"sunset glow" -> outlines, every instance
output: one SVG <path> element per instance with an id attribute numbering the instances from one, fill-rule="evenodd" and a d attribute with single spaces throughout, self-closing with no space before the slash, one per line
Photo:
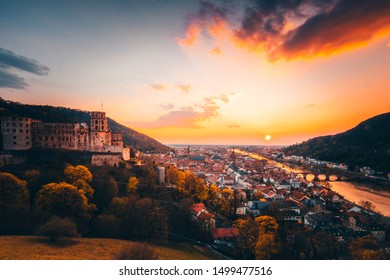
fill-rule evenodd
<path id="1" fill-rule="evenodd" d="M 205 144 L 266 144 L 279 145 L 294 144 L 317 136 L 337 133 L 352 128 L 365 119 L 389 111 L 390 95 L 390 3 L 386 1 L 328 1 L 324 4 L 316 4 L 311 1 L 302 1 L 306 5 L 287 7 L 274 3 L 274 7 L 266 11 L 256 4 L 263 1 L 238 1 L 232 6 L 224 1 L 131 1 L 116 4 L 105 1 L 85 1 L 79 5 L 67 1 L 57 6 L 48 2 L 16 4 L 12 2 L 0 4 L 0 96 L 5 99 L 32 104 L 45 104 L 89 110 L 101 110 L 101 103 L 108 116 L 125 125 L 164 143 Z"/>

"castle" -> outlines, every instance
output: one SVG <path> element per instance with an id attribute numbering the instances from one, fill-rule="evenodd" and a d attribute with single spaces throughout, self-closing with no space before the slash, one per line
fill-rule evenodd
<path id="1" fill-rule="evenodd" d="M 124 149 L 122 135 L 120 132 L 112 132 L 109 127 L 107 118 L 105 112 L 94 111 L 90 113 L 90 122 L 89 126 L 85 123 L 45 123 L 41 121 L 26 117 L 12 116 L 1 117 L 1 134 L 2 144 L 1 149 L 7 151 L 13 151 L 28 150 L 34 148 L 61 149 L 96 152 L 101 153 L 113 153 L 117 154 L 122 153 L 123 159 L 127 160 L 130 154 L 129 149 Z M 97 163 L 96 165 L 105 165 Z M 100 157 L 95 156 L 95 159 Z"/>

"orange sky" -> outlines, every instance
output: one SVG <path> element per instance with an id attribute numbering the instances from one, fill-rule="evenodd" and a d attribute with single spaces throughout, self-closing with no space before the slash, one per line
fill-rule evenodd
<path id="1" fill-rule="evenodd" d="M 235 9 L 229 8 L 229 2 L 170 1 L 132 3 L 121 6 L 95 6 L 86 2 L 83 7 L 65 3 L 62 14 L 48 5 L 34 7 L 10 4 L 0 12 L 0 30 L 3 35 L 0 52 L 0 73 L 0 96 L 6 99 L 34 104 L 45 104 L 90 110 L 100 110 L 102 101 L 108 115 L 121 123 L 165 143 L 202 144 L 267 144 L 280 145 L 297 143 L 317 136 L 338 133 L 351 128 L 366 119 L 390 110 L 390 2 L 383 0 L 373 2 L 337 0 L 316 5 L 311 1 L 301 1 L 302 6 L 286 6 L 280 1 L 237 1 Z M 253 3 L 250 10 L 245 3 Z"/>

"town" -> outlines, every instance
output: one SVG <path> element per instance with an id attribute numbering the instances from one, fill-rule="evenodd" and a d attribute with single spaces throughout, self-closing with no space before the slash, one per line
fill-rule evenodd
<path id="1" fill-rule="evenodd" d="M 62 178 L 60 169 L 64 168 L 65 180 L 80 189 L 89 206 L 89 218 L 78 222 L 79 229 L 85 227 L 87 220 L 92 219 L 94 225 L 84 236 L 105 237 L 153 241 L 172 240 L 191 242 L 223 258 L 236 259 L 386 259 L 389 253 L 388 245 L 388 218 L 377 211 L 375 205 L 363 198 L 359 201 L 350 201 L 332 189 L 332 180 L 343 179 L 333 175 L 302 175 L 287 166 L 281 159 L 297 163 L 324 165 L 332 170 L 347 170 L 347 165 L 319 161 L 296 156 L 283 156 L 278 146 L 171 145 L 168 151 L 161 153 L 141 152 L 124 145 L 121 132 L 111 132 L 105 112 L 91 112 L 89 126 L 85 123 L 47 123 L 27 117 L 5 116 L 1 118 L 2 151 L 0 157 L 3 167 L 13 172 L 13 166 L 26 169 L 23 176 L 35 189 L 36 197 L 31 197 L 32 204 L 37 207 L 39 194 L 53 184 L 66 188 L 62 183 L 48 183 L 55 178 Z M 58 160 L 50 153 L 57 151 L 65 153 L 76 152 L 75 163 L 68 159 L 57 162 L 58 168 L 52 171 L 55 175 L 42 181 L 39 186 L 37 178 Z M 134 213 L 151 212 L 152 216 L 129 215 L 125 209 L 117 208 L 122 204 L 131 209 L 135 207 Z M 52 216 L 69 217 L 69 213 L 53 208 Z M 43 154 L 52 158 L 42 165 L 39 157 Z M 31 232 L 28 228 L 21 227 L 14 233 Z M 7 173 L 0 173 L 3 177 L 14 176 Z M 49 216 L 42 221 L 33 221 L 39 224 L 48 220 Z M 38 152 L 31 155 L 25 151 Z M 56 204 L 69 202 L 60 200 Z"/>
<path id="2" fill-rule="evenodd" d="M 169 175 L 169 169 L 173 167 L 183 171 L 190 171 L 204 180 L 209 188 L 217 187 L 221 191 L 220 195 L 223 199 L 223 192 L 232 194 L 231 199 L 232 212 L 222 213 L 212 211 L 217 208 L 213 204 L 207 205 L 200 203 L 194 204 L 192 209 L 193 219 L 197 221 L 205 231 L 209 231 L 216 249 L 227 248 L 236 246 L 240 235 L 235 223 L 227 217 L 244 218 L 248 216 L 252 218 L 268 215 L 274 217 L 279 225 L 284 227 L 286 240 L 291 244 L 298 242 L 297 234 L 307 230 L 314 232 L 322 231 L 328 234 L 340 247 L 348 241 L 371 234 L 379 242 L 385 241 L 386 234 L 383 216 L 375 211 L 372 203 L 362 200 L 358 202 L 349 201 L 339 194 L 333 191 L 330 182 L 323 180 L 313 180 L 314 176 L 308 179 L 299 174 L 289 171 L 282 165 L 258 155 L 249 152 L 252 147 L 243 147 L 235 148 L 231 146 L 196 146 L 174 145 L 175 152 L 165 155 L 149 155 L 158 165 L 158 179 L 160 184 L 170 188 L 177 188 Z M 265 154 L 274 155 L 275 150 L 264 147 Z M 346 168 L 339 165 L 335 168 Z"/>

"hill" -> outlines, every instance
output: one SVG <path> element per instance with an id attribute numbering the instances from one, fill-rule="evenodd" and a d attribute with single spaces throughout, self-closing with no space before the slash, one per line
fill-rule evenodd
<path id="1" fill-rule="evenodd" d="M 314 138 L 299 144 L 293 145 L 284 149 L 285 155 L 299 155 L 329 161 L 347 163 L 352 170 L 357 166 L 368 166 L 385 174 L 390 172 L 390 113 L 385 113 L 363 121 L 355 127 L 345 132 L 334 135 L 323 136 Z"/>
<path id="2" fill-rule="evenodd" d="M 29 105 L 5 100 L 0 97 L 0 116 L 9 115 L 16 115 L 24 117 L 28 117 L 50 123 L 69 123 L 84 122 L 89 124 L 90 112 L 81 110 L 62 107 L 57 107 L 46 105 Z M 168 147 L 149 137 L 125 126 L 120 124 L 112 119 L 108 118 L 110 128 L 114 131 L 120 131 L 122 132 L 124 144 L 132 147 L 143 152 L 165 152 L 170 151 Z"/>
<path id="3" fill-rule="evenodd" d="M 50 242 L 47 238 L 35 236 L 0 236 L 0 260 L 106 260 L 115 259 L 115 257 L 121 250 L 125 246 L 132 243 L 131 241 L 111 239 L 87 238 L 78 238 L 61 240 L 55 243 Z M 165 245 L 155 246 L 159 259 L 166 260 L 197 260 L 218 259 L 209 253 L 202 251 L 202 248 L 190 244 L 184 243 L 173 244 L 169 243 Z"/>

